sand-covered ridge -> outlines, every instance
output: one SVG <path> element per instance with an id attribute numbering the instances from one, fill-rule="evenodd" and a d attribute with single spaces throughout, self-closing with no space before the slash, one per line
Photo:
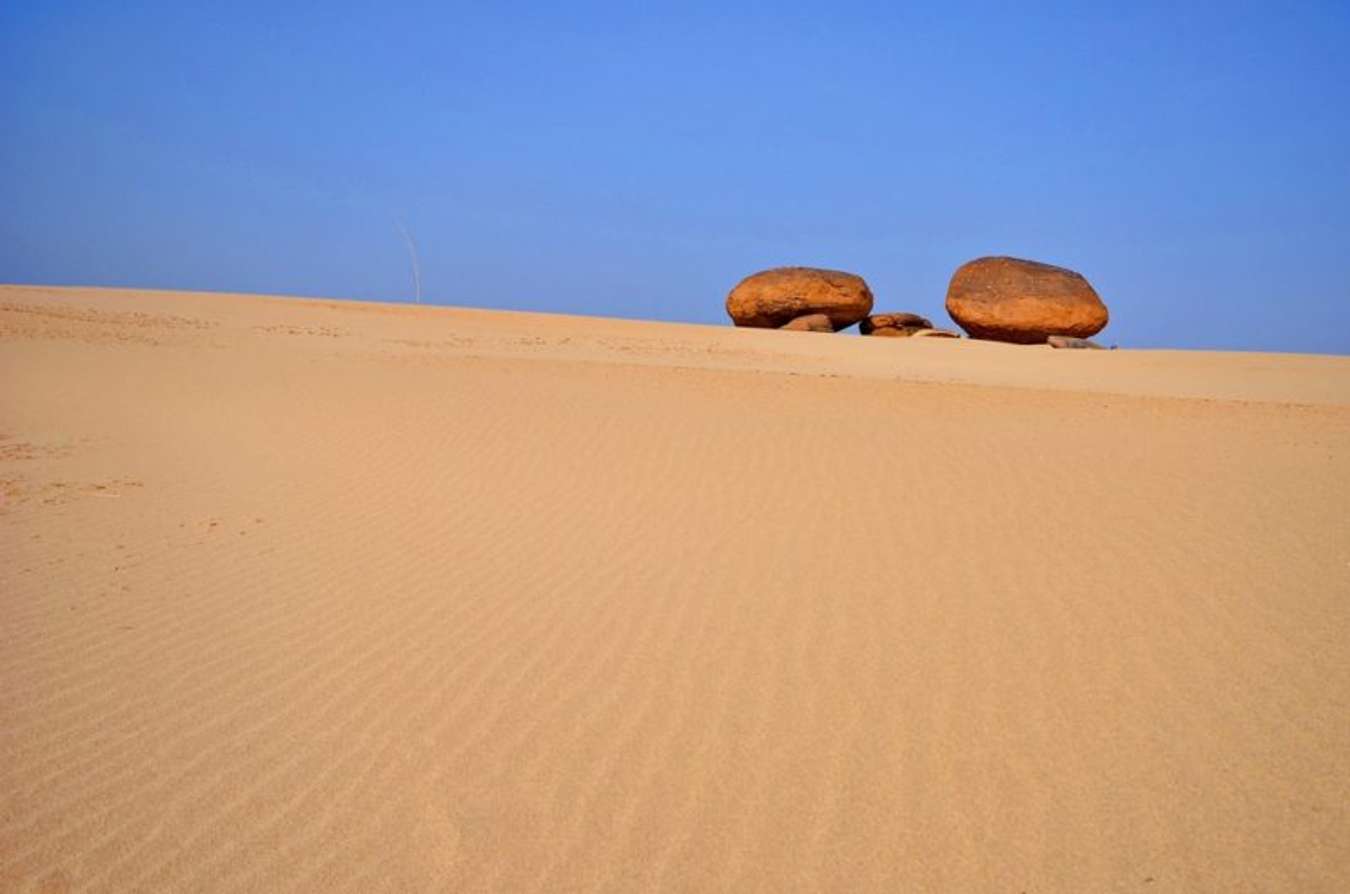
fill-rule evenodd
<path id="1" fill-rule="evenodd" d="M 1075 351 L 929 339 L 885 339 L 345 302 L 14 286 L 0 292 L 0 891 L 636 891 L 1343 892 L 1350 880 L 1350 358 L 1189 352 Z"/>

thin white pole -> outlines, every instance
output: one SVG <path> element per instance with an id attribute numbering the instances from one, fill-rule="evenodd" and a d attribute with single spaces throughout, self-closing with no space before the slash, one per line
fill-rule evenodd
<path id="1" fill-rule="evenodd" d="M 409 252 L 415 291 L 415 297 L 416 303 L 421 304 L 420 266 L 414 239 L 401 220 L 395 221 L 406 243 Z"/>

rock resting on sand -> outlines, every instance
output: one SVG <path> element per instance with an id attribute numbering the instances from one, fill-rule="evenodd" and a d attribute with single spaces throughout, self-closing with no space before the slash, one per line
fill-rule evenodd
<path id="1" fill-rule="evenodd" d="M 834 332 L 834 327 L 829 317 L 825 314 L 817 313 L 798 317 L 779 327 L 781 330 L 796 331 L 823 332 L 830 333 Z"/>
<path id="2" fill-rule="evenodd" d="M 1028 344 L 1044 344 L 1051 335 L 1087 338 L 1103 329 L 1109 320 L 1107 308 L 1082 274 L 1067 269 L 1033 261 L 1004 257 L 986 257 L 969 262 L 958 268 L 950 282 L 946 299 L 946 309 L 954 320 L 973 338 Z"/>
<path id="3" fill-rule="evenodd" d="M 904 312 L 871 315 L 860 322 L 860 333 L 865 336 L 890 338 L 905 337 L 923 337 L 960 338 L 958 334 L 949 330 L 934 328 L 931 321 L 917 314 Z"/>
<path id="4" fill-rule="evenodd" d="M 909 337 L 920 331 L 924 331 L 922 327 L 903 326 L 899 327 L 883 327 L 875 328 L 864 335 L 870 337 L 895 338 Z"/>
<path id="5" fill-rule="evenodd" d="M 726 300 L 726 310 L 736 326 L 767 328 L 780 328 L 803 316 L 821 314 L 827 317 L 834 331 L 861 321 L 872 309 L 873 297 L 865 281 L 860 276 L 840 271 L 801 267 L 784 267 L 758 272 L 744 279 L 733 288 Z"/>
<path id="6" fill-rule="evenodd" d="M 919 338 L 960 338 L 959 334 L 950 330 L 934 328 L 910 327 L 882 327 L 869 332 L 867 337 L 900 338 L 906 337 Z"/>
<path id="7" fill-rule="evenodd" d="M 1061 349 L 1103 349 L 1102 345 L 1096 343 L 1088 339 L 1057 335 L 1052 335 L 1047 338 L 1048 343 L 1052 348 Z"/>
<path id="8" fill-rule="evenodd" d="M 860 321 L 860 332 L 864 335 L 871 335 L 876 329 L 932 329 L 933 325 L 930 320 L 917 314 L 906 312 L 897 312 L 871 315 Z"/>

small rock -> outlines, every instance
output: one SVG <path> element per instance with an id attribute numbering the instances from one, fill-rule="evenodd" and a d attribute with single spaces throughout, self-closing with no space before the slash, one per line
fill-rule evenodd
<path id="1" fill-rule="evenodd" d="M 907 327 L 882 327 L 872 329 L 868 334 L 869 337 L 887 337 L 891 338 L 902 337 L 909 337 L 920 331 L 925 331 L 920 327 L 905 326 Z"/>
<path id="2" fill-rule="evenodd" d="M 800 316 L 779 327 L 781 330 L 820 332 L 833 333 L 834 329 L 830 319 L 827 315 L 819 313 Z"/>
<path id="3" fill-rule="evenodd" d="M 863 335 L 871 334 L 874 329 L 885 328 L 932 328 L 933 324 L 927 319 L 917 314 L 905 312 L 895 312 L 897 313 L 874 314 L 863 319 L 860 324 L 860 330 Z"/>
<path id="4" fill-rule="evenodd" d="M 1102 350 L 1102 346 L 1088 339 L 1069 336 L 1055 335 L 1051 335 L 1047 337 L 1047 342 L 1052 348 L 1063 349 L 1093 349 Z"/>
<path id="5" fill-rule="evenodd" d="M 957 333 L 950 330 L 937 328 L 929 328 L 919 330 L 913 333 L 912 337 L 918 338 L 922 337 L 931 338 L 944 338 L 959 339 L 961 336 Z"/>

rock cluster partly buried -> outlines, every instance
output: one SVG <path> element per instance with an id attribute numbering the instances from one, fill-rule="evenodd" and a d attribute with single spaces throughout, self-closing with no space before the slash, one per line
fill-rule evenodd
<path id="1" fill-rule="evenodd" d="M 1084 276 L 1071 270 L 1034 261 L 1005 257 L 984 257 L 961 265 L 950 279 L 945 306 L 952 319 L 973 338 L 1028 344 L 1051 344 L 1055 347 L 1098 347 L 1082 341 L 1104 328 L 1109 318 L 1106 307 Z M 873 296 L 865 281 L 855 274 L 834 270 L 803 267 L 784 267 L 758 272 L 739 282 L 726 298 L 726 310 L 737 326 L 831 333 L 860 322 L 861 334 L 876 337 L 960 337 L 957 333 L 934 327 L 931 321 L 917 314 L 903 312 L 872 314 Z"/>
<path id="2" fill-rule="evenodd" d="M 930 320 L 917 314 L 906 312 L 894 312 L 868 316 L 860 324 L 861 335 L 876 337 L 926 337 L 959 338 L 957 333 L 934 327 Z"/>
<path id="3" fill-rule="evenodd" d="M 872 315 L 862 320 L 860 324 L 860 332 L 864 335 L 873 335 L 882 330 L 905 330 L 916 331 L 924 329 L 933 329 L 933 324 L 928 319 L 917 314 L 905 312 Z"/>

